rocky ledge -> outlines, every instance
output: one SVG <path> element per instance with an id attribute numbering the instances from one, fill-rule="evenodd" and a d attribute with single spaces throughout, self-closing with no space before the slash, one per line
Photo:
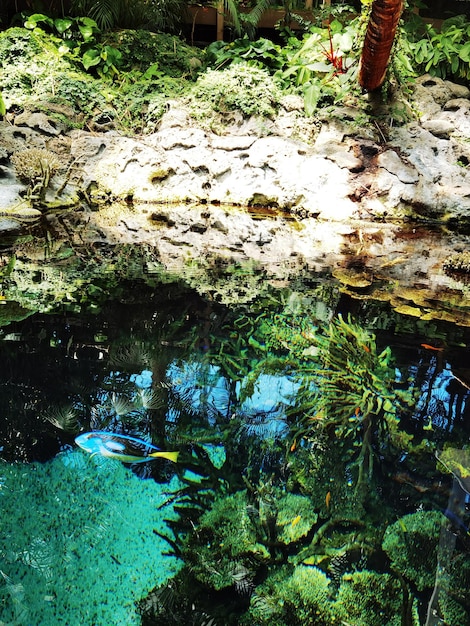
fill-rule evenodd
<path id="1" fill-rule="evenodd" d="M 39 217 L 53 226 L 54 236 L 68 238 L 74 245 L 140 243 L 151 245 L 163 265 L 181 273 L 188 261 L 215 258 L 233 262 L 251 260 L 282 281 L 302 269 L 331 272 L 353 296 L 389 300 L 398 311 L 421 317 L 448 319 L 470 326 L 467 280 L 470 262 L 465 256 L 470 218 L 470 90 L 466 87 L 424 75 L 413 86 L 414 120 L 398 125 L 382 111 L 376 120 L 349 106 L 332 107 L 309 120 L 302 116 L 299 98 L 286 98 L 283 110 L 275 120 L 243 119 L 235 114 L 213 129 L 196 126 L 181 103 L 172 102 L 154 134 L 126 137 L 114 130 L 112 120 L 96 119 L 92 130 L 65 130 L 52 116 L 38 110 L 23 111 L 0 126 L 0 230 L 6 233 L 19 230 Z M 47 151 L 59 164 L 41 207 L 32 208 L 23 200 L 27 189 L 13 166 L 16 154 L 33 148 Z"/>
<path id="2" fill-rule="evenodd" d="M 36 110 L 25 111 L 3 124 L 0 133 L 2 145 L 0 209 L 4 211 L 17 205 L 21 186 L 9 164 L 9 158 L 14 152 L 33 147 L 47 149 L 61 158 L 61 169 L 54 182 L 64 198 L 80 192 L 83 199 L 92 203 L 117 198 L 139 203 L 196 202 L 278 207 L 301 216 L 313 216 L 324 220 L 343 221 L 350 219 L 429 219 L 465 228 L 470 225 L 470 90 L 466 87 L 424 75 L 413 86 L 412 99 L 416 120 L 398 126 L 391 116 L 375 121 L 354 108 L 342 106 L 328 108 L 310 120 L 301 115 L 302 101 L 295 97 L 286 97 L 283 109 L 276 120 L 242 119 L 235 114 L 218 127 L 218 133 L 196 126 L 179 102 L 171 102 L 155 133 L 136 137 L 126 137 L 114 130 L 109 120 L 96 120 L 91 131 L 76 130 L 64 132 L 54 118 Z"/>
<path id="3" fill-rule="evenodd" d="M 8 162 L 13 153 L 32 147 L 47 149 L 60 157 L 61 169 L 51 190 L 60 188 L 63 199 L 79 193 L 86 203 L 120 199 L 136 203 L 163 203 L 186 202 L 278 207 L 300 216 L 313 216 L 323 220 L 343 221 L 351 219 L 426 219 L 463 227 L 470 226 L 470 92 L 467 87 L 423 75 L 413 86 L 412 100 L 416 120 L 397 126 L 392 116 L 382 113 L 376 120 L 351 107 L 340 106 L 329 108 L 310 120 L 303 117 L 301 99 L 286 96 L 283 109 L 276 120 L 243 119 L 235 114 L 220 125 L 217 133 L 196 126 L 179 102 L 171 102 L 155 133 L 128 138 L 113 130 L 112 120 L 95 120 L 93 131 L 73 130 L 66 133 L 52 116 L 35 110 L 25 111 L 3 124 L 0 133 L 2 145 L 0 210 L 4 211 L 17 205 L 21 186 Z M 400 107 L 403 115 L 408 104 L 395 105 L 395 116 Z"/>

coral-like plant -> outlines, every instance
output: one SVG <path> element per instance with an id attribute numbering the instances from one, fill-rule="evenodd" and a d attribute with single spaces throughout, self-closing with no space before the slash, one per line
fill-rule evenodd
<path id="1" fill-rule="evenodd" d="M 404 516 L 388 527 L 385 532 L 382 547 L 390 558 L 392 569 L 409 581 L 420 591 L 431 588 L 434 584 L 435 580 L 438 555 L 438 546 L 442 523 L 445 518 L 439 511 L 420 511 Z"/>
<path id="2" fill-rule="evenodd" d="M 27 196 L 32 203 L 41 202 L 45 201 L 46 191 L 50 184 L 52 178 L 60 168 L 60 163 L 56 155 L 49 150 L 38 148 L 28 148 L 14 154 L 11 159 L 19 179 L 28 185 Z"/>
<path id="3" fill-rule="evenodd" d="M 399 580 L 386 573 L 378 573 L 374 571 L 364 570 L 343 576 L 337 599 L 335 603 L 335 613 L 340 619 L 339 623 L 360 626 L 401 626 L 402 622 L 403 595 Z"/>
<path id="4" fill-rule="evenodd" d="M 332 598 L 333 591 L 331 582 L 324 572 L 315 567 L 300 565 L 293 569 L 287 566 L 274 571 L 256 590 L 251 599 L 249 612 L 245 615 L 241 623 L 245 625 L 251 624 L 285 626 L 293 626 L 307 624 L 315 624 L 315 626 L 332 626 L 339 623 L 335 618 L 333 611 Z"/>
<path id="5" fill-rule="evenodd" d="M 238 585 L 243 581 L 252 580 L 262 565 L 276 561 L 285 548 L 301 541 L 318 521 L 309 498 L 296 494 L 284 493 L 274 487 L 259 489 L 254 499 L 252 494 L 245 490 L 217 498 L 211 509 L 202 515 L 195 532 L 185 540 L 182 554 L 192 573 L 198 581 L 215 590 Z"/>
<path id="6" fill-rule="evenodd" d="M 448 565 L 446 573 L 444 577 L 441 581 L 441 588 L 439 591 L 439 608 L 446 623 L 453 624 L 466 624 L 470 623 L 470 605 L 469 598 L 470 578 L 470 561 L 468 553 L 462 553 L 455 556 Z"/>

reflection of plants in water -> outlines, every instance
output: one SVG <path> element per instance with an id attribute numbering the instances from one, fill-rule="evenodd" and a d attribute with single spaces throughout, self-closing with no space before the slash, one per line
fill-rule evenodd
<path id="1" fill-rule="evenodd" d="M 297 384 L 292 397 L 283 399 L 284 407 L 293 423 L 292 452 L 296 449 L 302 440 L 312 442 L 318 440 L 320 431 L 326 433 L 329 438 L 334 437 L 342 445 L 345 459 L 354 459 L 358 469 L 357 481 L 359 486 L 372 476 L 374 455 L 378 453 L 388 455 L 395 450 L 419 450 L 412 442 L 412 436 L 406 432 L 400 423 L 400 414 L 410 409 L 416 400 L 415 389 L 399 389 L 390 347 L 379 352 L 374 335 L 353 322 L 338 315 L 323 332 L 322 323 L 307 310 L 313 306 L 311 302 L 292 300 L 292 295 L 280 313 L 263 313 L 256 317 L 244 315 L 234 321 L 234 328 L 221 344 L 216 358 L 229 377 L 240 382 L 240 401 L 250 397 L 264 373 L 287 377 Z"/>
<path id="2" fill-rule="evenodd" d="M 392 450 L 412 450 L 412 437 L 401 428 L 399 415 L 401 411 L 409 409 L 415 401 L 415 391 L 397 389 L 395 369 L 392 365 L 391 351 L 389 347 L 379 353 L 374 336 L 350 320 L 346 321 L 339 315 L 331 324 L 326 334 L 316 333 L 313 343 L 313 361 L 302 367 L 297 375 L 300 380 L 300 388 L 296 398 L 294 411 L 299 425 L 295 435 L 295 441 L 314 437 L 319 428 L 325 430 L 329 435 L 346 442 L 345 454 L 350 456 L 351 448 L 359 448 L 359 454 L 354 461 L 358 467 L 358 487 L 363 486 L 366 480 L 372 477 L 374 455 L 379 452 L 386 455 Z"/>
<path id="3" fill-rule="evenodd" d="M 45 259 L 51 254 L 50 246 L 38 246 L 37 251 L 30 246 L 26 248 L 22 257 L 8 265 L 2 276 L 2 290 L 7 300 L 16 302 L 27 309 L 45 312 L 53 312 L 61 303 L 71 312 L 81 312 L 89 310 L 96 313 L 111 296 L 118 298 L 126 281 L 144 279 L 147 283 L 154 284 L 157 275 L 151 279 L 146 273 L 147 264 L 153 260 L 154 254 L 151 250 L 141 247 L 123 245 L 112 248 L 105 246 L 100 248 L 72 247 L 68 243 L 63 243 L 53 252 L 54 258 Z M 32 256 L 38 258 L 44 257 L 44 262 L 26 260 Z"/>
<path id="4" fill-rule="evenodd" d="M 79 428 L 77 416 L 77 411 L 72 406 L 68 405 L 58 406 L 52 406 L 43 414 L 43 418 L 60 430 L 68 432 L 76 432 Z"/>

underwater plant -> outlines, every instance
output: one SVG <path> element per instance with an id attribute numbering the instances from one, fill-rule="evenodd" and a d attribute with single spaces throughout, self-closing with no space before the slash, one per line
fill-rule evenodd
<path id="1" fill-rule="evenodd" d="M 346 457 L 351 457 L 351 450 L 360 452 L 352 457 L 357 468 L 357 490 L 372 480 L 374 456 L 379 453 L 387 454 L 392 450 L 419 450 L 419 445 L 412 445 L 413 436 L 400 427 L 400 412 L 409 409 L 413 406 L 416 394 L 413 388 L 402 390 L 397 387 L 395 369 L 392 364 L 392 356 L 390 346 L 379 352 L 375 336 L 351 320 L 338 315 L 330 324 L 327 332 L 323 334 L 312 332 L 311 347 L 303 350 L 304 357 L 309 357 L 296 376 L 300 384 L 292 411 L 296 422 L 293 429 L 293 441 L 311 440 L 317 436 L 318 431 L 325 431 L 329 436 L 345 443 L 343 450 Z"/>
<path id="2" fill-rule="evenodd" d="M 213 589 L 218 590 L 235 585 L 242 574 L 245 579 L 252 581 L 261 567 L 269 563 L 285 561 L 288 548 L 301 541 L 310 531 L 318 520 L 309 499 L 305 496 L 283 492 L 278 488 L 266 484 L 259 487 L 257 493 L 252 493 L 250 489 L 216 498 L 211 508 L 200 517 L 194 534 L 187 538 L 182 547 L 182 555 L 196 579 L 203 584 Z"/>
<path id="3" fill-rule="evenodd" d="M 403 595 L 401 586 L 398 579 L 389 574 L 366 570 L 344 575 L 339 590 L 337 599 L 334 604 L 335 613 L 342 624 L 353 624 L 357 626 L 400 626 L 406 622 L 402 621 L 403 607 Z"/>
<path id="4" fill-rule="evenodd" d="M 468 552 L 455 555 L 449 564 L 445 575 L 440 582 L 441 588 L 439 589 L 438 600 L 439 609 L 446 623 L 451 624 L 470 624 L 470 602 L 469 598 L 470 578 L 470 560 Z"/>
<path id="5" fill-rule="evenodd" d="M 435 580 L 438 557 L 438 545 L 442 524 L 445 519 L 441 511 L 427 511 L 423 510 L 403 516 L 387 528 L 385 532 L 382 547 L 390 559 L 392 570 L 396 572 L 414 585 L 419 592 L 433 587 Z"/>
<path id="6" fill-rule="evenodd" d="M 339 623 L 334 617 L 332 601 L 333 589 L 330 581 L 326 574 L 318 568 L 300 565 L 292 569 L 288 565 L 273 571 L 262 584 L 255 591 L 250 602 L 250 608 L 240 623 L 247 626 L 252 624 L 272 626 L 300 626 L 306 624 L 315 624 L 315 626 L 332 626 Z"/>

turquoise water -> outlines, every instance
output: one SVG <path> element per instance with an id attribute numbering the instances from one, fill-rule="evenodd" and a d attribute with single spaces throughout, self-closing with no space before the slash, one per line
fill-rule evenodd
<path id="1" fill-rule="evenodd" d="M 268 288 L 262 295 L 222 305 L 216 293 L 205 297 L 180 282 L 124 282 L 105 297 L 100 283 L 100 301 L 92 314 L 68 305 L 3 326 L 0 336 L 0 507 L 0 622 L 19 625 L 200 624 L 349 624 L 360 625 L 470 624 L 468 587 L 470 542 L 467 530 L 470 520 L 466 473 L 470 433 L 470 333 L 465 327 L 402 316 L 379 303 L 351 300 L 334 285 L 321 280 Z M 166 450 L 181 451 L 177 465 L 162 460 L 131 466 L 85 453 L 74 444 L 76 434 L 90 430 L 105 430 L 140 437 Z"/>

